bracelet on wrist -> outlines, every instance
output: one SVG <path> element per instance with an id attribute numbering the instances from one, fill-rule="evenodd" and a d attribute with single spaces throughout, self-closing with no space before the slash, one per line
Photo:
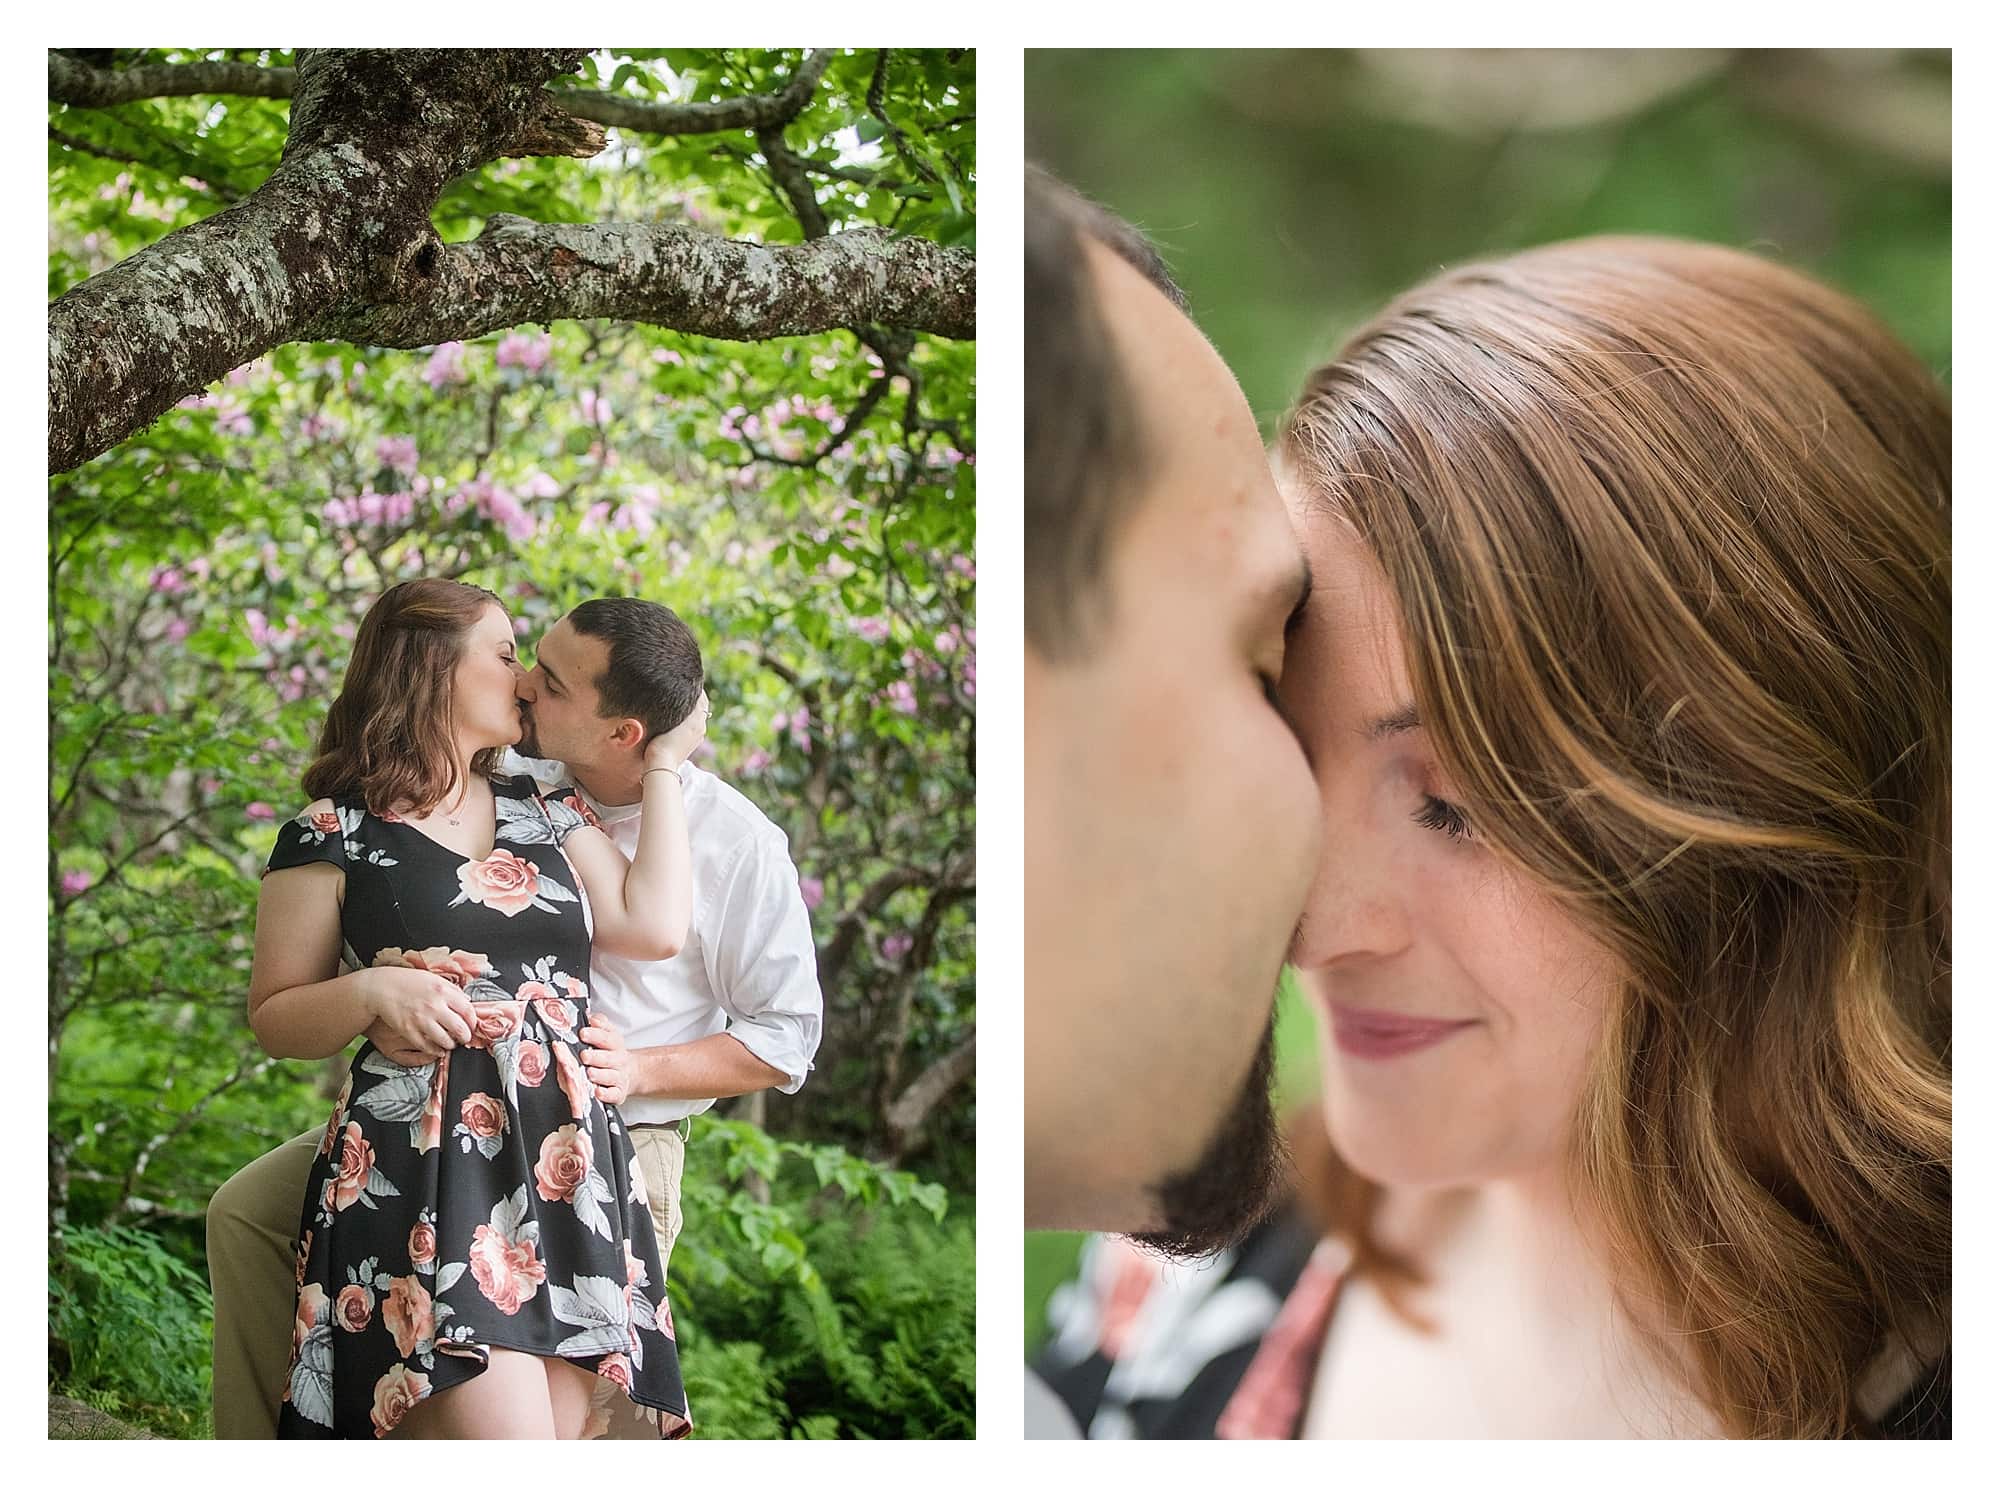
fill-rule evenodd
<path id="1" fill-rule="evenodd" d="M 642 782 L 645 777 L 654 773 L 663 773 L 671 775 L 678 779 L 679 775 L 678 767 L 659 766 L 648 768 L 642 771 Z"/>

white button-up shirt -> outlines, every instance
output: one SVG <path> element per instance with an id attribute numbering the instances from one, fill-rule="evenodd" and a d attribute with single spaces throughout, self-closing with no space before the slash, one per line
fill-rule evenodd
<path id="1" fill-rule="evenodd" d="M 689 762 L 680 768 L 690 839 L 693 884 L 690 934 L 680 953 L 668 961 L 639 961 L 594 950 L 590 962 L 591 1002 L 634 1048 L 687 1043 L 724 1031 L 787 1077 L 777 1088 L 790 1094 L 802 1087 L 820 1040 L 823 1008 L 809 918 L 784 833 L 738 790 Z M 619 1108 L 627 1122 L 669 1122 L 707 1110 L 715 1101 L 632 1095 Z M 642 805 L 605 805 L 577 787 L 609 837 L 629 859 L 637 849 Z M 502 772 L 533 774 L 547 790 L 577 783 L 557 762 L 525 759 L 509 752 Z"/>

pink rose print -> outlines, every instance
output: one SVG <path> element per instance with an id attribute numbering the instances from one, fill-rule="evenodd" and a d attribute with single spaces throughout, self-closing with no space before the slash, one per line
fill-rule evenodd
<path id="1" fill-rule="evenodd" d="M 544 1138 L 534 1172 L 536 1191 L 544 1201 L 567 1202 L 578 1187 L 584 1184 L 591 1168 L 592 1148 L 588 1132 L 572 1124 L 566 1124 Z"/>
<path id="2" fill-rule="evenodd" d="M 598 1374 L 610 1380 L 621 1389 L 629 1393 L 632 1383 L 629 1358 L 626 1354 L 613 1354 L 605 1357 L 598 1366 Z"/>
<path id="3" fill-rule="evenodd" d="M 324 836 L 337 835 L 340 831 L 339 817 L 335 811 L 323 811 L 312 814 L 309 824 L 314 831 Z"/>
<path id="4" fill-rule="evenodd" d="M 576 1057 L 566 1044 L 558 1042 L 552 1045 L 559 1085 L 569 1100 L 571 1117 L 580 1120 L 585 1117 L 594 1096 L 594 1087 Z"/>
<path id="5" fill-rule="evenodd" d="M 373 1314 L 373 1299 L 368 1289 L 359 1285 L 351 1284 L 342 1289 L 335 1302 L 334 1313 L 340 1327 L 345 1331 L 358 1332 L 364 1330 Z"/>
<path id="6" fill-rule="evenodd" d="M 525 1001 L 554 998 L 558 995 L 552 987 L 539 981 L 527 981 L 520 986 L 518 996 Z"/>
<path id="7" fill-rule="evenodd" d="M 471 1047 L 488 1050 L 518 1033 L 523 1019 L 523 1008 L 520 1003 L 510 1000 L 475 1001 Z"/>
<path id="8" fill-rule="evenodd" d="M 522 1039 L 517 1047 L 516 1072 L 518 1083 L 533 1088 L 539 1087 L 546 1075 L 548 1067 L 548 1058 L 543 1046 L 531 1040 Z"/>
<path id="9" fill-rule="evenodd" d="M 412 1264 L 421 1266 L 434 1261 L 436 1254 L 436 1236 L 434 1227 L 426 1222 L 420 1222 L 411 1228 L 408 1244 L 409 1256 Z"/>
<path id="10" fill-rule="evenodd" d="M 408 1370 L 403 1364 L 397 1363 L 376 1384 L 370 1418 L 378 1438 L 393 1432 L 402 1422 L 412 1405 L 425 1398 L 430 1392 L 429 1378 L 424 1374 Z"/>
<path id="11" fill-rule="evenodd" d="M 464 898 L 510 917 L 531 906 L 539 894 L 539 871 L 533 863 L 516 856 L 504 848 L 496 848 L 487 859 L 463 864 L 457 872 Z"/>
<path id="12" fill-rule="evenodd" d="M 461 1105 L 460 1120 L 476 1139 L 498 1137 L 506 1128 L 506 1111 L 504 1105 L 492 1096 L 482 1092 L 466 1096 Z"/>
<path id="13" fill-rule="evenodd" d="M 432 972 L 463 988 L 473 980 L 490 976 L 493 968 L 485 955 L 438 946 L 419 950 L 405 950 L 395 947 L 386 948 L 377 954 L 373 962 L 375 966 L 399 966 Z"/>
<path id="14" fill-rule="evenodd" d="M 295 1267 L 295 1288 L 304 1287 L 304 1276 L 308 1267 L 313 1238 L 315 1231 L 308 1230 L 298 1248 Z"/>
<path id="15" fill-rule="evenodd" d="M 491 1226 L 483 1224 L 476 1228 L 469 1256 L 471 1271 L 483 1295 L 500 1311 L 511 1316 L 533 1295 L 546 1277 L 545 1267 L 537 1256 L 532 1241 L 510 1244 L 505 1235 Z"/>
<path id="16" fill-rule="evenodd" d="M 327 1310 L 327 1299 L 323 1288 L 318 1282 L 299 1289 L 295 1317 L 294 1342 L 294 1357 L 301 1349 L 306 1335 Z"/>
<path id="17" fill-rule="evenodd" d="M 441 1139 L 442 1105 L 447 1081 L 449 1053 L 439 1058 L 434 1069 L 428 1100 L 418 1122 L 413 1147 L 420 1153 L 435 1150 Z"/>
<path id="18" fill-rule="evenodd" d="M 543 1023 L 553 1031 L 564 1037 L 573 1035 L 575 1028 L 575 1013 L 568 1002 L 551 997 L 535 1003 L 536 1010 Z"/>
<path id="19" fill-rule="evenodd" d="M 359 1123 L 348 1122 L 341 1150 L 340 1166 L 333 1183 L 333 1208 L 343 1210 L 356 1202 L 365 1189 L 374 1165 L 373 1146 L 364 1138 Z"/>
<path id="20" fill-rule="evenodd" d="M 431 1295 L 417 1276 L 394 1277 L 382 1305 L 382 1318 L 394 1341 L 399 1354 L 407 1358 L 423 1343 L 434 1335 L 434 1316 Z"/>

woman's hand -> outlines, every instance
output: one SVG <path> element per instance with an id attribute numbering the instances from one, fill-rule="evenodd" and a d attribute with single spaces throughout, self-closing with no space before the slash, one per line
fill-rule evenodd
<path id="1" fill-rule="evenodd" d="M 619 1032 L 598 1014 L 593 1012 L 578 1033 L 579 1039 L 591 1047 L 585 1049 L 581 1059 L 601 1101 L 609 1105 L 618 1105 L 630 1094 L 634 1072 L 632 1054 Z"/>
<path id="2" fill-rule="evenodd" d="M 362 1031 L 362 1037 L 372 1045 L 376 1052 L 391 1062 L 406 1068 L 421 1068 L 435 1063 L 443 1051 L 435 1052 L 408 1044 L 384 1022 L 378 1018 Z"/>
<path id="3" fill-rule="evenodd" d="M 691 755 L 705 737 L 710 705 L 704 688 L 687 718 L 665 735 L 656 735 L 647 743 L 643 757 L 643 768 L 665 767 L 677 770 Z"/>
<path id="4" fill-rule="evenodd" d="M 471 1041 L 474 1014 L 471 1000 L 458 985 L 435 973 L 404 967 L 374 967 L 355 972 L 365 1004 L 374 1015 L 369 1036 L 381 1032 L 385 1037 L 375 1039 L 378 1048 L 421 1052 L 433 1059 Z"/>

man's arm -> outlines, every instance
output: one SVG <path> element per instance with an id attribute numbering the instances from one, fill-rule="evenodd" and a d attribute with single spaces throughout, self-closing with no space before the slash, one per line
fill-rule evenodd
<path id="1" fill-rule="evenodd" d="M 694 1100 L 732 1097 L 786 1084 L 790 1077 L 755 1054 L 726 1031 L 684 1044 L 653 1046 L 632 1051 L 633 1079 L 631 1094 Z"/>

